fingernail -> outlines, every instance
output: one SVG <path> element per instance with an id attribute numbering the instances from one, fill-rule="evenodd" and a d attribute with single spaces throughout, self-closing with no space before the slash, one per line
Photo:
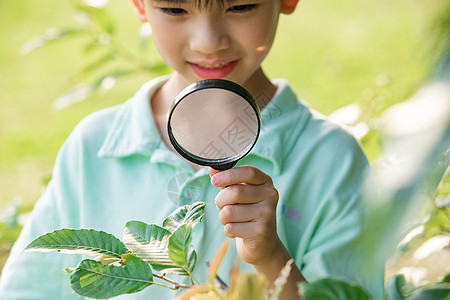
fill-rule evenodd
<path id="1" fill-rule="evenodd" d="M 217 175 L 214 175 L 211 179 L 212 184 L 214 185 L 218 185 L 220 182 L 220 174 L 215 174 Z"/>

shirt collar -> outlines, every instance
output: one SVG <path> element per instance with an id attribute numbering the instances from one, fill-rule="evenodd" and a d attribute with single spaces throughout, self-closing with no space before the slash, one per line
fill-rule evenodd
<path id="1" fill-rule="evenodd" d="M 133 97 L 120 106 L 103 144 L 98 153 L 98 157 L 124 157 L 136 154 L 148 156 L 152 154 L 153 150 L 157 148 L 162 141 L 158 131 L 151 115 L 151 109 L 149 103 L 150 98 L 167 80 L 169 76 L 162 76 L 154 79 L 144 84 Z"/>
<path id="2" fill-rule="evenodd" d="M 154 93 L 166 82 L 169 76 L 164 76 L 152 80 L 143 85 L 141 89 L 130 99 L 122 105 L 117 113 L 104 142 L 98 153 L 98 157 L 124 157 L 136 154 L 147 156 L 161 156 L 163 152 L 169 151 L 162 142 L 161 138 L 151 115 L 149 100 Z M 282 171 L 284 159 L 292 149 L 309 118 L 308 108 L 298 101 L 288 82 L 282 79 L 277 79 L 272 82 L 279 88 L 272 99 L 261 112 L 261 130 L 259 139 L 249 155 L 255 155 L 268 160 L 274 165 L 274 173 L 278 174 Z M 167 153 L 164 157 L 175 164 L 176 155 Z M 181 159 L 177 165 L 181 164 Z"/>
<path id="3" fill-rule="evenodd" d="M 264 108 L 261 113 L 261 129 L 260 136 L 254 148 L 249 155 L 257 155 L 272 162 L 275 174 L 280 174 L 283 168 L 284 160 L 292 150 L 307 122 L 310 116 L 309 110 L 306 105 L 300 102 L 290 86 L 287 80 L 283 79 L 274 79 L 273 82 L 277 87 L 277 91 L 268 104 Z"/>

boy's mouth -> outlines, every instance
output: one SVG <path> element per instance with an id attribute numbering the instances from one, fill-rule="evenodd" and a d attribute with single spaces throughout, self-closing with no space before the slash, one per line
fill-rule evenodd
<path id="1" fill-rule="evenodd" d="M 218 79 L 223 78 L 232 72 L 239 61 L 237 60 L 228 62 L 206 63 L 198 62 L 200 63 L 188 63 L 196 74 L 198 76 L 203 79 Z"/>

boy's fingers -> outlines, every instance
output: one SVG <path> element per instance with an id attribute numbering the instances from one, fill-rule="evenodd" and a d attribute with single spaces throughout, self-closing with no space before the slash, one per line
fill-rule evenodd
<path id="1" fill-rule="evenodd" d="M 220 211 L 219 216 L 219 220 L 221 224 L 225 225 L 229 223 L 235 223 L 248 222 L 253 221 L 261 217 L 259 212 L 257 208 L 252 205 L 245 205 L 239 204 L 241 205 L 228 205 L 224 207 Z"/>
<path id="2" fill-rule="evenodd" d="M 229 223 L 224 226 L 224 233 L 227 237 L 232 238 L 240 238 L 244 240 L 252 239 L 256 237 L 262 238 L 267 235 L 267 230 L 261 226 L 255 226 L 254 220 L 249 222 L 237 223 Z"/>
<path id="3" fill-rule="evenodd" d="M 223 208 L 228 205 L 239 204 L 252 204 L 261 202 L 270 199 L 278 200 L 278 194 L 275 189 L 264 186 L 260 186 L 241 184 L 235 184 L 230 186 L 218 193 L 215 199 L 216 205 L 219 210 Z M 273 204 L 276 205 L 276 203 Z"/>
<path id="4" fill-rule="evenodd" d="M 216 170 L 210 167 L 208 168 L 210 169 L 208 169 L 210 177 L 214 176 L 216 174 L 222 172 L 217 170 Z"/>
<path id="5" fill-rule="evenodd" d="M 240 166 L 228 170 L 217 173 L 212 175 L 211 181 L 214 186 L 220 187 L 243 183 L 255 185 L 261 185 L 271 181 L 271 177 L 266 174 L 260 170 L 254 167 L 250 166 Z"/>

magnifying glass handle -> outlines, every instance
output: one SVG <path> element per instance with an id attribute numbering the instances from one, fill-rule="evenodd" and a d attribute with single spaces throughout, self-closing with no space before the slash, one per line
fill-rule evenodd
<path id="1" fill-rule="evenodd" d="M 235 166 L 237 162 L 237 160 L 235 161 L 233 161 L 229 163 L 221 165 L 211 165 L 212 168 L 217 171 L 224 171 L 229 169 Z"/>

